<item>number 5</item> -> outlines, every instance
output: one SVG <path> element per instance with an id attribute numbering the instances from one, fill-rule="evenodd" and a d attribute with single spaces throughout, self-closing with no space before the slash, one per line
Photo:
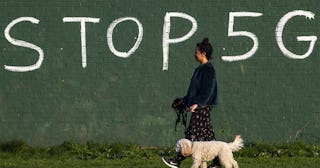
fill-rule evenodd
<path id="1" fill-rule="evenodd" d="M 262 13 L 248 12 L 230 12 L 229 15 L 229 21 L 228 36 L 244 36 L 248 37 L 252 39 L 254 43 L 252 49 L 246 53 L 242 55 L 230 56 L 222 56 L 222 60 L 231 62 L 233 61 L 237 61 L 244 60 L 249 58 L 257 51 L 258 47 L 258 40 L 255 34 L 245 31 L 235 31 L 233 30 L 234 22 L 234 17 L 257 17 L 262 16 Z"/>

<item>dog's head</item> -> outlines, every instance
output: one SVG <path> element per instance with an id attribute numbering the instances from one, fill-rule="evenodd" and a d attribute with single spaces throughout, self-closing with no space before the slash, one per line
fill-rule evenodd
<path id="1" fill-rule="evenodd" d="M 176 152 L 180 153 L 181 155 L 186 157 L 191 155 L 192 153 L 192 142 L 190 140 L 186 139 L 180 139 L 176 144 Z"/>

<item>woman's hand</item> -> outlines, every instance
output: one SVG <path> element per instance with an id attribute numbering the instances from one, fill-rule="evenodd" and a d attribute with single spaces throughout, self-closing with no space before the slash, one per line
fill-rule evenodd
<path id="1" fill-rule="evenodd" d="M 195 112 L 195 111 L 198 106 L 198 104 L 192 104 L 194 105 L 190 106 L 190 108 L 189 108 L 191 112 Z"/>

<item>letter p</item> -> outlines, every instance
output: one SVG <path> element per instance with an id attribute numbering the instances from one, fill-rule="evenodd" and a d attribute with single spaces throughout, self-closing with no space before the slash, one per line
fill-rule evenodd
<path id="1" fill-rule="evenodd" d="M 187 14 L 178 12 L 167 12 L 164 19 L 163 36 L 163 71 L 168 69 L 169 50 L 169 44 L 172 43 L 172 44 L 177 43 L 184 41 L 188 39 L 196 32 L 197 28 L 197 23 L 195 19 L 191 16 Z M 178 17 L 186 19 L 192 22 L 192 29 L 185 35 L 183 37 L 171 39 L 169 38 L 170 34 L 171 24 L 171 17 Z"/>

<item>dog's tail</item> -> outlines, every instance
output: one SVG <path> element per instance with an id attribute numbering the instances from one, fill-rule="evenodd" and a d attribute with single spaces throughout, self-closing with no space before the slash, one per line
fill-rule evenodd
<path id="1" fill-rule="evenodd" d="M 240 135 L 237 135 L 234 140 L 233 142 L 229 143 L 228 144 L 228 145 L 233 152 L 240 150 L 244 145 L 243 142 L 243 140 Z"/>

